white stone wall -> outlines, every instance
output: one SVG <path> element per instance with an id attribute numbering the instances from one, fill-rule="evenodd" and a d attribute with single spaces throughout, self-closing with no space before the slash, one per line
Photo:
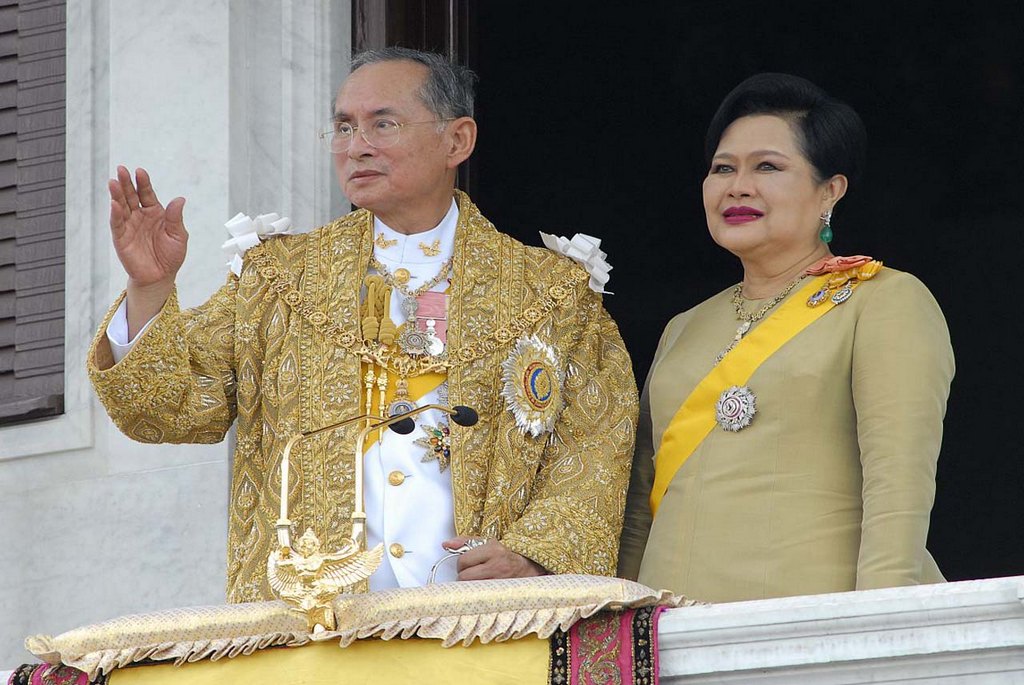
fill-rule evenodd
<path id="1" fill-rule="evenodd" d="M 756 683 L 760 685 L 858 685 L 862 684 L 1024 685 L 1024 576 L 690 607 L 666 611 L 659 624 L 660 683 L 664 684 L 711 685 Z"/>
<path id="2" fill-rule="evenodd" d="M 118 164 L 147 167 L 162 201 L 186 196 L 185 218 L 191 234 L 187 260 L 178 280 L 183 305 L 197 305 L 223 282 L 226 272 L 219 246 L 226 237 L 222 223 L 236 212 L 280 211 L 304 229 L 316 226 L 348 209 L 332 177 L 329 155 L 319 148 L 315 133 L 328 119 L 330 97 L 347 71 L 350 35 L 350 3 L 328 0 L 69 0 L 67 34 L 67 169 L 66 414 L 58 418 L 0 430 L 0 644 L 0 670 L 30 660 L 21 645 L 26 634 L 56 632 L 126 613 L 223 601 L 229 459 L 228 443 L 209 446 L 140 445 L 119 434 L 93 396 L 83 369 L 86 350 L 95 327 L 125 282 L 108 237 L 106 182 Z"/>

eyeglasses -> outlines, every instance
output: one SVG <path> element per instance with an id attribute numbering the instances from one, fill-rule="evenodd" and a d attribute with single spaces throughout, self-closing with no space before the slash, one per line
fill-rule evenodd
<path id="1" fill-rule="evenodd" d="M 331 128 L 317 134 L 331 153 L 340 153 L 348 150 L 354 137 L 357 130 L 366 143 L 371 146 L 379 149 L 393 146 L 399 142 L 402 127 L 435 123 L 447 123 L 454 119 L 442 119 L 426 121 L 399 123 L 390 119 L 377 119 L 368 126 L 355 126 L 346 122 L 336 122 Z"/>

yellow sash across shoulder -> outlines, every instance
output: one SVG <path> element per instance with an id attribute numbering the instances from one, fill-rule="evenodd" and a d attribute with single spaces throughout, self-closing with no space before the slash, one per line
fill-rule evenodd
<path id="1" fill-rule="evenodd" d="M 807 299 L 828 283 L 831 273 L 814 279 L 784 302 L 775 311 L 748 334 L 702 379 L 683 403 L 664 432 L 659 449 L 655 457 L 655 477 L 650 497 L 651 514 L 656 515 L 659 505 L 675 475 L 689 457 L 717 424 L 716 404 L 722 392 L 732 386 L 744 386 L 762 363 L 806 327 L 836 306 L 830 297 L 817 307 L 807 306 Z"/>

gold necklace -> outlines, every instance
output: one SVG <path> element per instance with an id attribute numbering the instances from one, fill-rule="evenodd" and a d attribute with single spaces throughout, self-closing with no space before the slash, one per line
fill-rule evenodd
<path id="1" fill-rule="evenodd" d="M 588 275 L 584 272 L 573 271 L 563 279 L 547 288 L 537 300 L 518 315 L 489 331 L 487 335 L 436 357 L 425 355 L 411 355 L 374 340 L 363 340 L 357 331 L 351 331 L 351 324 L 329 315 L 314 303 L 306 300 L 296 284 L 297 280 L 275 257 L 266 251 L 266 242 L 250 249 L 246 254 L 260 275 L 286 304 L 328 339 L 369 363 L 374 363 L 407 378 L 435 372 L 443 373 L 469 364 L 506 348 L 508 344 L 536 326 L 564 303 L 573 303 Z"/>
<path id="2" fill-rule="evenodd" d="M 387 285 L 399 291 L 404 297 L 400 307 L 407 320 L 414 320 L 418 307 L 417 298 L 437 285 L 449 276 L 453 258 L 450 258 L 443 263 L 438 273 L 430 280 L 413 291 L 408 290 L 404 282 L 400 282 L 376 257 L 371 255 L 369 265 L 380 273 Z"/>
<path id="3" fill-rule="evenodd" d="M 735 287 L 731 301 L 737 316 L 737 319 L 741 321 L 732 340 L 716 357 L 715 365 L 721 362 L 724 358 L 742 339 L 752 326 L 766 316 L 769 312 L 786 298 L 792 291 L 808 274 L 803 272 L 780 292 L 754 313 L 747 312 L 743 306 L 742 287 L 742 282 Z"/>

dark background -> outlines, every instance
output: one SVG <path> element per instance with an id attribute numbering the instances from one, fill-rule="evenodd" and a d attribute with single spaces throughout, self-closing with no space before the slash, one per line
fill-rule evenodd
<path id="1" fill-rule="evenodd" d="M 538 230 L 565 235 L 582 232 L 600 237 L 614 267 L 605 304 L 618 322 L 642 383 L 664 324 L 674 315 L 740 280 L 739 261 L 710 242 L 702 209 L 703 141 L 706 126 L 722 97 L 743 78 L 761 71 L 784 71 L 804 76 L 853 106 L 864 119 L 870 138 L 868 172 L 838 206 L 833 221 L 835 254 L 868 254 L 920 277 L 931 289 L 947 316 L 958 366 L 950 397 L 929 546 L 950 580 L 1024 574 L 1024 475 L 1019 435 L 1024 407 L 1024 356 L 1018 336 L 1021 294 L 1021 230 L 1024 226 L 1024 2 L 933 3 L 671 2 L 597 4 L 517 1 L 472 3 L 470 63 L 481 76 L 478 101 L 479 141 L 469 178 L 473 198 L 495 225 L 528 243 L 540 245 Z"/>

